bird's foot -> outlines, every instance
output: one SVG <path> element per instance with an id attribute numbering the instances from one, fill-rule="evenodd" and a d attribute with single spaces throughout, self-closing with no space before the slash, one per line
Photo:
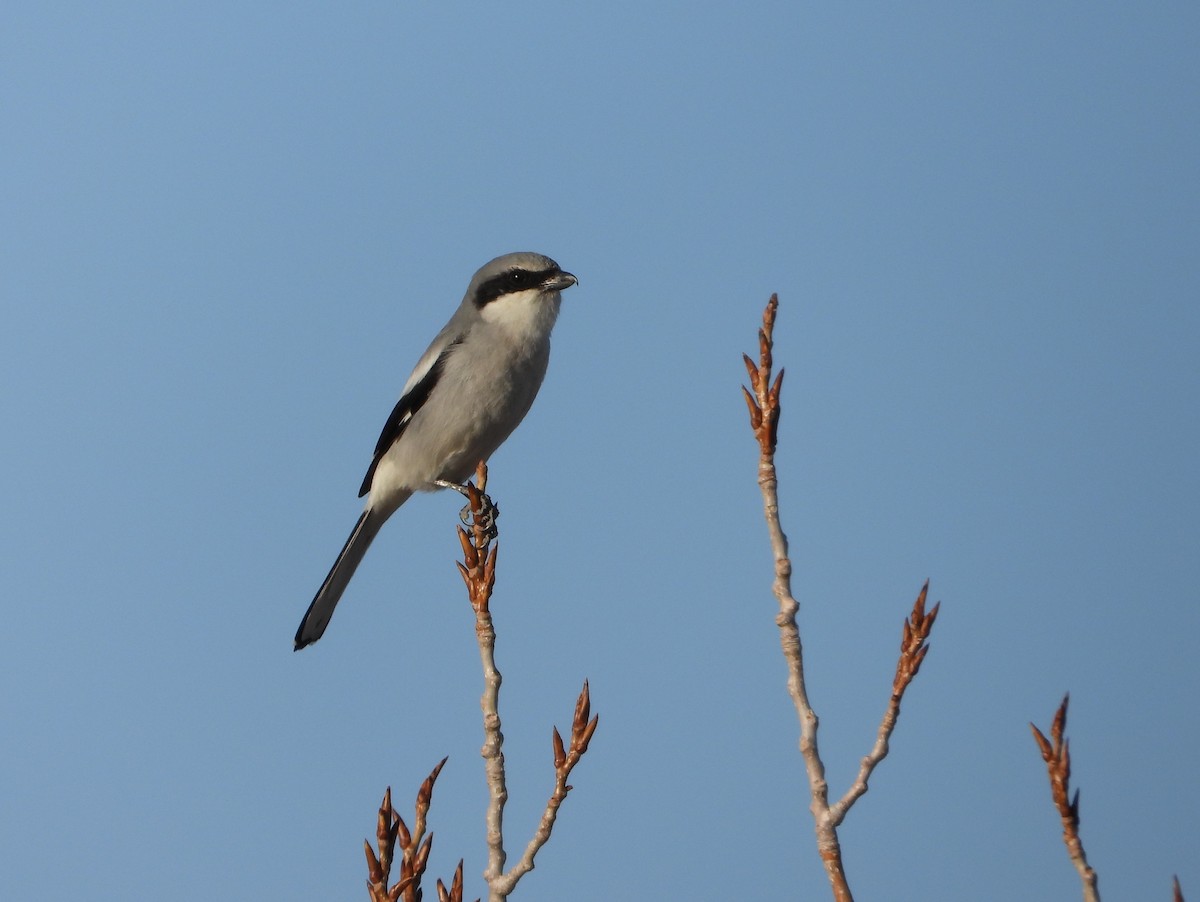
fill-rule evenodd
<path id="1" fill-rule="evenodd" d="M 435 480 L 434 484 L 440 487 L 452 489 L 468 499 L 468 503 L 459 512 L 460 519 L 464 525 L 469 526 L 476 522 L 483 531 L 488 541 L 494 540 L 498 534 L 498 528 L 496 522 L 500 513 L 499 508 L 485 492 L 479 492 L 480 505 L 478 512 L 473 511 L 470 501 L 471 495 L 468 486 L 446 480 Z"/>
<path id="2" fill-rule="evenodd" d="M 486 538 L 489 542 L 495 540 L 498 535 L 498 529 L 496 521 L 500 512 L 498 507 L 487 494 L 481 494 L 481 505 L 478 513 L 473 512 L 469 503 L 461 509 L 459 516 L 464 524 L 470 525 L 473 517 L 483 531 Z"/>

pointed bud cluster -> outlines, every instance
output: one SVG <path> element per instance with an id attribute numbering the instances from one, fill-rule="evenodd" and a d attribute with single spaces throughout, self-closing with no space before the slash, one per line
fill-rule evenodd
<path id="1" fill-rule="evenodd" d="M 778 307 L 778 297 L 773 293 L 764 311 L 762 327 L 759 331 L 759 361 L 757 365 L 749 355 L 742 355 L 752 390 L 742 389 L 748 410 L 751 427 L 759 443 L 762 455 L 767 458 L 774 454 L 777 443 L 779 418 L 781 409 L 779 400 L 784 373 L 782 368 L 772 383 L 771 379 L 773 363 L 773 328 Z"/>
<path id="2" fill-rule="evenodd" d="M 909 618 L 905 621 L 902 632 L 901 650 L 893 686 L 893 695 L 901 696 L 918 672 L 928 650 L 927 641 L 940 608 L 940 601 L 926 615 L 925 606 L 929 583 L 927 579 L 919 594 Z"/>
<path id="3" fill-rule="evenodd" d="M 1077 831 L 1079 823 L 1078 790 L 1073 798 L 1069 799 L 1070 761 L 1069 741 L 1064 738 L 1069 696 L 1069 692 L 1064 698 L 1053 719 L 1049 740 L 1034 724 L 1030 725 L 1044 760 L 1048 767 L 1053 800 L 1063 820 L 1065 833 Z"/>
<path id="4" fill-rule="evenodd" d="M 412 831 L 393 807 L 390 788 L 387 788 L 379 810 L 376 830 L 378 854 L 364 841 L 368 870 L 368 888 L 372 902 L 422 902 L 421 879 L 426 869 L 432 845 L 433 834 L 425 835 L 425 828 L 434 784 L 447 759 L 443 758 L 424 781 L 417 794 L 414 827 Z M 397 844 L 401 851 L 400 880 L 389 888 L 388 882 Z"/>
<path id="5" fill-rule="evenodd" d="M 451 886 L 448 889 L 440 879 L 437 882 L 438 898 L 439 902 L 462 902 L 463 898 L 463 862 L 460 858 Z M 476 902 L 480 902 L 477 898 Z"/>
<path id="6" fill-rule="evenodd" d="M 565 778 L 586 752 L 598 725 L 598 715 L 592 717 L 590 711 L 590 690 L 586 679 L 577 702 L 572 723 L 570 748 L 566 748 L 559 732 L 555 726 L 552 737 L 555 772 L 561 777 Z"/>
<path id="7" fill-rule="evenodd" d="M 1068 692 L 1056 712 L 1048 739 L 1034 724 L 1030 725 L 1036 743 L 1047 766 L 1053 802 L 1059 814 L 1063 827 L 1063 837 L 1069 856 L 1079 872 L 1085 888 L 1085 898 L 1098 897 L 1096 872 L 1088 865 L 1079 832 L 1079 790 L 1071 797 L 1069 784 L 1071 768 L 1069 744 L 1065 737 L 1065 729 L 1069 699 Z"/>
<path id="8" fill-rule="evenodd" d="M 482 460 L 477 467 L 476 476 L 477 486 L 468 482 L 466 489 L 471 517 L 470 530 L 459 526 L 458 535 L 463 554 L 463 562 L 455 564 L 466 586 L 470 602 L 477 614 L 487 613 L 495 581 L 495 572 L 498 548 L 490 545 L 495 536 L 495 517 L 499 513 L 492 501 L 483 491 L 487 478 L 487 466 Z"/>

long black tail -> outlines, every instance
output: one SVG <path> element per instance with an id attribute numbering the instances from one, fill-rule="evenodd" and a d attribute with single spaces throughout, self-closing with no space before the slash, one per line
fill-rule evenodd
<path id="1" fill-rule="evenodd" d="M 371 543 L 386 519 L 368 508 L 362 513 L 339 555 L 306 612 L 295 636 L 295 650 L 299 650 L 317 641 L 323 634 L 343 593 Z"/>

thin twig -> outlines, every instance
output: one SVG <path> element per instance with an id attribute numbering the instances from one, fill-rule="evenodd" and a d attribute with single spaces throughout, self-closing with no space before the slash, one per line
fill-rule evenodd
<path id="1" fill-rule="evenodd" d="M 458 530 L 465 561 L 457 565 L 466 585 L 470 602 L 476 617 L 476 632 L 484 678 L 484 690 L 481 698 L 484 738 L 481 754 L 484 760 L 486 781 L 489 789 L 489 803 L 486 816 L 486 833 L 488 861 L 483 875 L 491 888 L 501 876 L 506 862 L 503 835 L 503 817 L 507 794 L 499 702 L 502 677 L 495 663 L 496 636 L 490 612 L 490 600 L 494 584 L 498 548 L 490 545 L 495 534 L 487 529 L 478 514 L 483 510 L 487 476 L 486 464 L 481 461 L 476 470 L 476 485 L 468 484 L 468 501 L 472 514 L 471 531 L 459 526 Z M 493 889 L 491 899 L 498 898 Z"/>
<path id="2" fill-rule="evenodd" d="M 876 741 L 870 752 L 862 761 L 856 779 L 844 796 L 831 807 L 829 816 L 835 824 L 840 824 L 855 801 L 867 792 L 869 779 L 875 768 L 888 754 L 890 737 L 896 726 L 904 693 L 916 675 L 929 648 L 927 640 L 940 608 L 939 602 L 926 615 L 925 606 L 929 584 L 927 579 L 916 600 L 912 612 L 903 625 L 901 648 L 889 703 L 877 732 Z"/>
<path id="3" fill-rule="evenodd" d="M 1053 720 L 1049 740 L 1034 724 L 1029 724 L 1047 766 L 1053 801 L 1063 824 L 1063 837 L 1070 859 L 1080 876 L 1085 902 L 1099 902 L 1098 875 L 1088 863 L 1079 834 L 1079 793 L 1077 789 L 1073 798 L 1069 796 L 1070 764 L 1069 743 L 1064 737 L 1069 697 L 1069 692 L 1060 705 Z"/>
<path id="4" fill-rule="evenodd" d="M 590 715 L 590 695 L 586 680 L 576 706 L 569 749 L 565 748 L 556 727 L 553 733 L 554 748 L 555 786 L 533 837 L 521 857 L 508 872 L 503 871 L 507 856 L 504 847 L 503 822 L 504 808 L 508 798 L 499 707 L 499 693 L 502 677 L 495 663 L 496 634 L 490 612 L 490 602 L 495 580 L 497 548 L 490 544 L 496 536 L 494 518 L 486 512 L 494 507 L 484 493 L 487 476 L 487 466 L 481 461 L 476 471 L 476 485 L 467 485 L 471 522 L 470 530 L 459 528 L 459 536 L 465 558 L 458 568 L 466 584 L 470 601 L 476 616 L 476 630 L 485 682 L 481 703 L 485 738 L 482 750 L 489 793 L 489 804 L 486 819 L 488 852 L 488 863 L 484 875 L 489 887 L 489 902 L 503 902 L 513 890 L 520 879 L 533 868 L 536 855 L 549 839 L 561 804 L 572 787 L 566 782 L 572 770 L 585 753 L 598 724 L 598 716 Z"/>
<path id="5" fill-rule="evenodd" d="M 781 649 L 788 669 L 787 687 L 800 721 L 800 750 L 806 769 L 812 799 L 810 807 L 816 827 L 818 851 L 838 902 L 853 902 L 844 870 L 836 826 L 829 820 L 828 787 L 818 745 L 819 720 L 808 699 L 803 664 L 803 649 L 796 619 L 799 606 L 791 590 L 792 565 L 788 553 L 788 542 L 780 523 L 778 503 L 778 481 L 774 461 L 780 412 L 780 394 L 784 373 L 782 369 L 772 383 L 773 328 L 778 307 L 778 297 L 773 293 L 764 311 L 762 327 L 759 331 L 759 360 L 757 364 L 746 354 L 743 358 L 753 392 L 743 388 L 752 428 L 760 448 L 758 483 L 763 497 L 765 518 L 775 561 L 773 591 L 780 606 L 775 620 L 780 632 Z"/>
<path id="6" fill-rule="evenodd" d="M 501 892 L 506 896 L 511 893 L 517 882 L 524 874 L 533 869 L 535 856 L 550 838 L 559 808 L 572 788 L 567 782 L 572 770 L 586 752 L 591 739 L 598 725 L 598 715 L 590 716 L 590 695 L 588 685 L 585 681 L 575 709 L 572 725 L 570 746 L 565 748 L 557 727 L 553 729 L 553 740 L 555 775 L 555 785 L 538 826 L 523 855 L 517 862 L 498 882 Z"/>
<path id="7" fill-rule="evenodd" d="M 773 590 L 780 607 L 775 621 L 780 631 L 780 641 L 788 672 L 788 690 L 800 721 L 800 749 L 808 777 L 818 850 L 837 902 L 853 902 L 844 868 L 837 829 L 854 803 L 866 792 L 872 772 L 888 753 L 889 741 L 896 724 L 903 695 L 917 673 L 928 648 L 926 642 L 938 611 L 938 604 L 926 615 L 925 608 L 928 582 L 924 585 L 904 626 L 900 655 L 889 703 L 877 733 L 875 744 L 862 762 L 855 783 L 832 808 L 828 800 L 828 786 L 818 744 L 819 719 L 808 700 L 803 663 L 803 649 L 796 619 L 799 606 L 791 590 L 792 565 L 789 557 L 787 539 L 781 527 L 778 503 L 778 480 L 774 461 L 781 409 L 780 395 L 784 373 L 782 367 L 772 382 L 773 356 L 773 328 L 778 308 L 778 295 L 772 295 L 763 314 L 763 323 L 759 333 L 759 362 L 746 355 L 742 355 L 752 389 L 742 387 L 752 428 L 759 445 L 758 483 L 763 496 L 764 512 L 775 562 Z"/>

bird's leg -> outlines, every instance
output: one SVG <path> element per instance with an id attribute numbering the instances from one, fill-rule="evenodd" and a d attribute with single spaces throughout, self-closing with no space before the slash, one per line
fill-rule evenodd
<path id="1" fill-rule="evenodd" d="M 486 493 L 480 491 L 480 509 L 478 515 L 478 521 L 490 540 L 495 539 L 498 534 L 496 522 L 500 512 L 498 507 Z M 459 515 L 462 522 L 466 525 L 470 525 L 472 516 L 471 506 L 469 502 L 470 496 L 467 486 L 447 480 L 438 479 L 434 481 L 434 485 L 443 488 L 449 488 L 459 493 L 468 499 L 468 504 L 461 509 Z"/>

